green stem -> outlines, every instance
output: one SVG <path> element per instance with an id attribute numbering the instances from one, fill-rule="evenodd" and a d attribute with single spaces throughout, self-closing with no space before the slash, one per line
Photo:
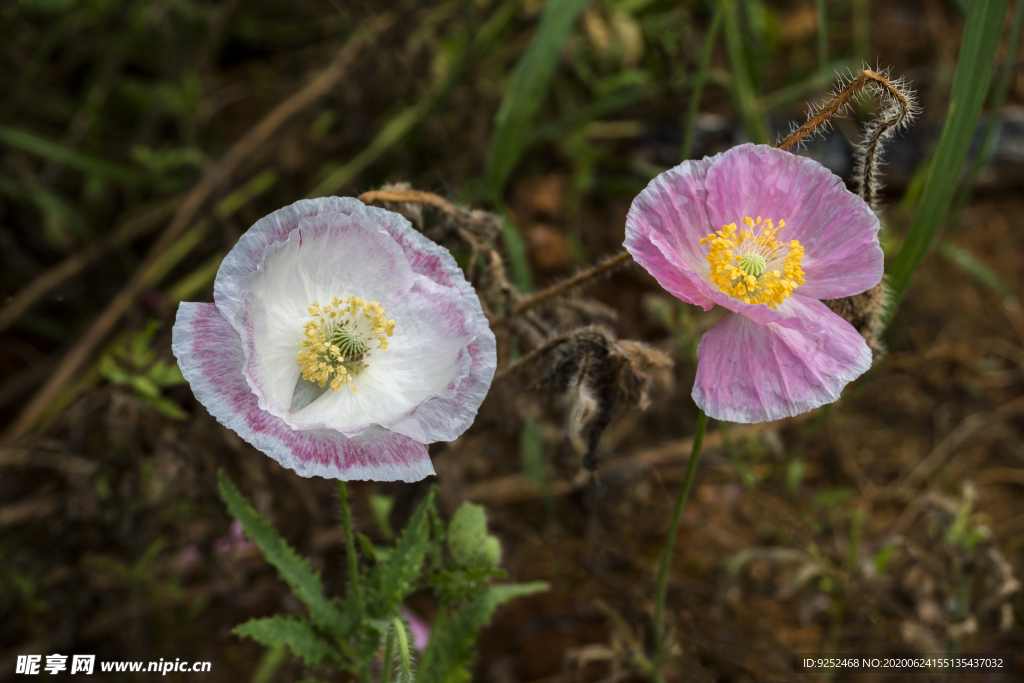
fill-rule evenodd
<path id="1" fill-rule="evenodd" d="M 700 66 L 693 85 L 682 151 L 682 160 L 684 161 L 690 158 L 696 120 L 699 110 L 699 104 L 702 92 L 707 76 L 715 42 L 727 5 L 726 1 L 720 1 L 715 11 L 705 39 Z"/>
<path id="2" fill-rule="evenodd" d="M 385 640 L 386 641 L 382 665 L 381 683 L 390 683 L 392 669 L 393 645 L 395 634 L 390 628 Z"/>
<path id="3" fill-rule="evenodd" d="M 358 564 L 358 559 L 356 553 L 348 494 L 345 481 L 339 480 L 337 484 L 340 502 L 341 514 L 347 552 L 350 578 L 350 588 L 355 596 L 358 610 L 358 616 L 361 620 L 363 616 L 363 605 Z"/>
<path id="4" fill-rule="evenodd" d="M 665 651 L 663 618 L 667 587 L 668 572 L 672 557 L 676 538 L 683 510 L 692 485 L 709 418 L 703 410 L 699 410 L 698 422 L 692 449 L 684 479 L 676 501 L 670 530 L 663 549 L 657 582 L 654 620 L 653 627 L 655 643 L 654 676 L 656 683 L 664 683 L 661 669 L 665 662 Z"/>
<path id="5" fill-rule="evenodd" d="M 349 569 L 349 590 L 355 601 L 357 623 L 362 624 L 364 620 L 364 608 L 357 557 L 356 553 L 349 501 L 346 484 L 340 479 L 337 483 L 340 503 L 340 509 L 345 538 Z M 368 662 L 357 662 L 352 662 L 357 668 L 364 683 L 372 683 L 372 678 Z"/>

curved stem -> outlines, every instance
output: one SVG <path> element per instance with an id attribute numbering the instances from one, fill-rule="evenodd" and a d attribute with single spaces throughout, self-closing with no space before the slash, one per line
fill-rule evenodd
<path id="1" fill-rule="evenodd" d="M 496 329 L 507 324 L 510 317 L 515 317 L 557 296 L 565 293 L 574 288 L 582 286 L 611 271 L 628 263 L 632 257 L 630 253 L 625 250 L 581 272 L 576 275 L 520 300 L 509 314 L 495 319 L 492 323 L 492 328 Z"/>
<path id="2" fill-rule="evenodd" d="M 653 630 L 655 642 L 654 671 L 654 678 L 657 683 L 664 683 L 661 669 L 665 662 L 665 651 L 663 617 L 667 588 L 668 569 L 670 565 L 682 512 L 691 489 L 709 418 L 703 410 L 699 410 L 698 423 L 684 479 L 675 504 L 671 526 L 663 549 L 657 582 Z"/>

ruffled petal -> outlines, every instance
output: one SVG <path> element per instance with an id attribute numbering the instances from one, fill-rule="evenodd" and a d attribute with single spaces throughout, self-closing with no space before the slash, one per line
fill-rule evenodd
<path id="1" fill-rule="evenodd" d="M 845 385 L 868 370 L 871 364 L 871 352 L 861 335 L 848 323 L 818 301 L 794 294 L 785 303 L 785 312 L 793 316 L 779 323 L 760 324 L 740 314 L 727 315 L 704 334 L 698 348 L 698 367 L 692 396 L 697 405 L 712 418 L 739 423 L 756 423 L 790 417 L 836 401 Z"/>
<path id="2" fill-rule="evenodd" d="M 301 200 L 274 212 L 258 221 L 240 237 L 238 241 L 222 262 L 214 282 L 214 299 L 228 320 L 235 318 L 241 305 L 241 299 L 238 290 L 243 279 L 257 269 L 262 260 L 266 247 L 272 244 L 285 241 L 302 219 L 325 214 L 367 214 L 367 207 L 355 198 L 328 197 Z"/>
<path id="3" fill-rule="evenodd" d="M 705 206 L 706 200 L 705 177 L 709 169 L 718 159 L 720 155 L 698 161 L 687 161 L 655 177 L 645 189 L 635 198 L 627 215 L 624 245 L 638 263 L 651 273 L 666 290 L 682 300 L 709 310 L 714 304 L 710 296 L 711 289 L 707 284 L 709 269 L 706 259 L 707 247 L 699 243 L 711 230 Z"/>
<path id="4" fill-rule="evenodd" d="M 422 439 L 427 443 L 454 440 L 471 426 L 491 384 L 496 368 L 496 341 L 475 290 L 467 280 L 450 252 L 427 238 L 413 228 L 409 221 L 399 214 L 368 207 L 371 216 L 383 226 L 403 250 L 414 273 L 424 276 L 441 285 L 458 288 L 462 295 L 459 304 L 465 315 L 465 338 L 473 340 L 464 348 L 470 357 L 469 374 L 460 378 L 442 392 L 424 401 L 389 427 L 394 431 Z"/>
<path id="5" fill-rule="evenodd" d="M 745 216 L 785 221 L 786 225 L 779 233 L 779 241 L 799 240 L 805 251 L 802 264 L 806 282 L 797 289 L 799 294 L 815 299 L 836 299 L 860 293 L 878 284 L 883 274 L 883 255 L 878 241 L 879 221 L 865 201 L 845 188 L 842 180 L 816 161 L 764 145 L 743 144 L 733 148 L 710 161 L 706 176 L 707 214 L 714 231 L 729 223 L 739 224 Z"/>
<path id="6" fill-rule="evenodd" d="M 416 481 L 435 473 L 423 443 L 380 427 L 371 427 L 358 437 L 350 438 L 331 430 L 293 430 L 281 419 L 261 409 L 243 374 L 245 358 L 240 337 L 214 304 L 181 303 L 173 331 L 173 350 L 183 374 L 199 400 L 219 422 L 236 432 L 246 441 L 302 476 L 318 476 L 342 480 Z"/>

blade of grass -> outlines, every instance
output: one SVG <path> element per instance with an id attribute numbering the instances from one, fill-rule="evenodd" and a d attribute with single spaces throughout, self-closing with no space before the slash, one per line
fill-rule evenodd
<path id="1" fill-rule="evenodd" d="M 0 143 L 28 152 L 66 166 L 109 180 L 130 186 L 137 186 L 146 184 L 148 180 L 144 174 L 137 170 L 76 152 L 59 144 L 24 131 L 6 126 L 0 126 Z"/>
<path id="2" fill-rule="evenodd" d="M 977 0 L 970 4 L 960 53 L 954 77 L 948 115 L 928 175 L 920 205 L 908 232 L 889 272 L 892 302 L 883 319 L 886 325 L 903 298 L 911 280 L 928 249 L 950 204 L 991 79 L 994 60 L 1007 7 L 1007 0 Z"/>
<path id="3" fill-rule="evenodd" d="M 729 3 L 725 0 L 720 0 L 715 11 L 704 42 L 700 66 L 695 78 L 691 95 L 681 154 L 683 160 L 689 159 L 692 151 L 692 145 L 697 116 L 699 112 L 699 105 L 704 85 L 707 78 L 710 61 L 719 30 Z"/>
<path id="4" fill-rule="evenodd" d="M 1004 299 L 1013 295 L 1011 289 L 995 272 L 968 251 L 949 242 L 941 241 L 935 246 L 939 254 L 991 289 L 995 294 Z"/>
<path id="5" fill-rule="evenodd" d="M 951 216 L 950 224 L 955 225 L 959 216 L 969 201 L 981 171 L 990 161 L 995 151 L 997 140 L 997 129 L 1001 120 L 1002 106 L 1017 65 L 1016 57 L 1024 24 L 1024 0 L 1018 0 L 1015 9 L 1012 31 L 1007 45 L 1006 56 L 1000 78 L 993 86 L 989 103 L 989 115 L 976 156 L 957 196 Z"/>
<path id="6" fill-rule="evenodd" d="M 488 155 L 486 176 L 496 199 L 500 197 L 507 179 L 526 147 L 531 121 L 545 99 L 563 46 L 577 18 L 590 0 L 551 0 L 545 7 L 533 40 L 516 65 L 510 78 L 500 107 L 496 115 L 494 133 Z"/>
<path id="7" fill-rule="evenodd" d="M 647 100 L 665 90 L 664 86 L 656 84 L 647 84 L 630 89 L 616 92 L 602 97 L 589 104 L 537 129 L 529 138 L 526 144 L 527 148 L 546 142 L 559 139 L 590 122 L 641 101 Z"/>
<path id="8" fill-rule="evenodd" d="M 498 8 L 477 33 L 472 42 L 455 64 L 420 101 L 394 115 L 365 149 L 345 164 L 331 172 L 308 193 L 307 197 L 327 196 L 334 194 L 425 120 L 436 108 L 452 88 L 462 77 L 472 64 L 485 55 L 499 34 L 515 16 L 518 6 L 514 0 L 509 0 Z"/>
<path id="9" fill-rule="evenodd" d="M 744 40 L 741 29 L 737 2 L 733 0 L 720 0 L 729 6 L 724 10 L 725 33 L 732 71 L 732 79 L 733 93 L 748 135 L 751 141 L 758 144 L 766 144 L 768 136 L 765 124 L 757 104 L 757 97 L 744 52 Z"/>

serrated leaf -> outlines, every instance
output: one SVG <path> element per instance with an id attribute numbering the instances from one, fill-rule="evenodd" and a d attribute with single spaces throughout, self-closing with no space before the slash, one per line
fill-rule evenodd
<path id="1" fill-rule="evenodd" d="M 238 636 L 251 638 L 267 646 L 286 646 L 309 666 L 329 661 L 339 665 L 342 661 L 340 655 L 331 643 L 317 632 L 305 619 L 295 616 L 277 615 L 268 618 L 254 619 L 235 627 L 232 632 Z"/>
<path id="2" fill-rule="evenodd" d="M 550 0 L 545 7 L 533 40 L 517 64 L 510 78 L 495 121 L 495 130 L 488 156 L 487 176 L 495 195 L 500 194 L 508 177 L 527 144 L 530 123 L 546 97 L 562 48 L 578 16 L 590 0 Z"/>
<path id="3" fill-rule="evenodd" d="M 458 674 L 473 656 L 472 648 L 478 633 L 490 620 L 498 606 L 514 598 L 546 590 L 550 587 L 544 581 L 524 584 L 511 584 L 489 587 L 484 594 L 447 616 L 438 617 L 433 626 L 430 639 L 419 668 L 419 683 L 445 683 Z"/>
<path id="4" fill-rule="evenodd" d="M 246 533 L 262 551 L 266 560 L 272 564 L 291 588 L 293 592 L 307 607 L 314 624 L 339 635 L 348 635 L 348 624 L 334 604 L 325 597 L 319 575 L 313 572 L 308 560 L 298 555 L 281 537 L 273 526 L 257 512 L 237 490 L 222 469 L 218 474 L 220 489 L 231 513 L 242 525 Z"/>
<path id="5" fill-rule="evenodd" d="M 389 617 L 402 601 L 411 591 L 413 581 L 418 577 L 430 542 L 429 526 L 427 522 L 428 511 L 433 505 L 437 490 L 431 488 L 430 492 L 413 514 L 394 549 L 389 553 L 388 562 L 380 582 L 381 617 Z"/>

